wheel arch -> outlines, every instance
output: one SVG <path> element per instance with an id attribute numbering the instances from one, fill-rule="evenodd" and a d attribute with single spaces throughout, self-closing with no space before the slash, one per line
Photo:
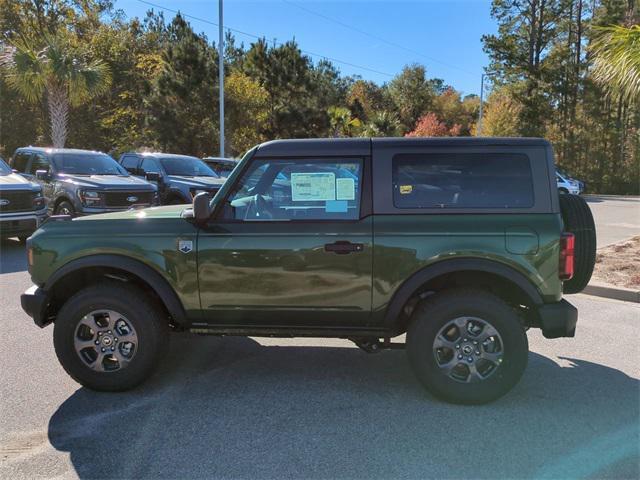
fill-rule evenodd
<path id="1" fill-rule="evenodd" d="M 76 289 L 79 285 L 86 286 L 97 281 L 101 278 L 112 278 L 117 280 L 133 282 L 154 296 L 160 305 L 177 326 L 185 326 L 188 322 L 184 307 L 178 296 L 165 278 L 155 270 L 138 260 L 115 254 L 99 254 L 84 257 L 70 262 L 62 266 L 52 274 L 43 286 L 48 295 L 48 309 L 52 309 L 56 312 L 49 311 L 47 317 L 51 318 Z"/>
<path id="2" fill-rule="evenodd" d="M 61 203 L 65 201 L 69 203 L 75 208 L 75 205 L 73 201 L 70 197 L 67 192 L 63 192 L 57 196 L 53 202 L 52 201 L 53 205 L 52 211 L 56 212 L 55 211 Z"/>
<path id="3" fill-rule="evenodd" d="M 425 267 L 411 275 L 394 293 L 386 308 L 384 315 L 384 325 L 395 332 L 402 333 L 406 330 L 408 319 L 407 306 L 411 310 L 424 294 L 456 287 L 481 287 L 493 292 L 507 302 L 516 306 L 521 305 L 534 308 L 544 303 L 542 296 L 536 287 L 521 273 L 509 266 L 492 260 L 480 259 L 452 259 L 438 262 Z M 532 324 L 536 321 L 533 317 Z"/>

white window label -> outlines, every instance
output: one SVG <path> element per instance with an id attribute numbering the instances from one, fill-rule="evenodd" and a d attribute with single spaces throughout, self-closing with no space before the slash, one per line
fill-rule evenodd
<path id="1" fill-rule="evenodd" d="M 350 178 L 337 178 L 336 181 L 336 200 L 355 200 L 355 183 L 354 179 Z"/>
<path id="2" fill-rule="evenodd" d="M 336 199 L 336 183 L 335 174 L 331 172 L 295 173 L 291 172 L 291 183 L 292 201 L 330 201 Z"/>

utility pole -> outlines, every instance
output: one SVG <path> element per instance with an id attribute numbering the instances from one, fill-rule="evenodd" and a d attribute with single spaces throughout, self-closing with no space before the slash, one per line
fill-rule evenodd
<path id="1" fill-rule="evenodd" d="M 219 129 L 220 137 L 219 135 L 220 148 L 219 146 L 220 157 L 225 157 L 225 148 L 224 109 L 224 42 L 223 19 L 223 0 L 219 0 L 219 77 Z"/>
<path id="2" fill-rule="evenodd" d="M 482 73 L 481 76 L 480 102 L 479 112 L 479 116 L 477 126 L 477 130 L 476 134 L 478 137 L 483 135 L 482 134 L 482 130 L 483 108 L 483 103 L 484 85 L 484 81 L 485 73 Z"/>

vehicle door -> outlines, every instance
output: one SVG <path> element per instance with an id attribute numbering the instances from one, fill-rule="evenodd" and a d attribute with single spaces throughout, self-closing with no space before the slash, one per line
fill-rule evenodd
<path id="1" fill-rule="evenodd" d="M 206 322 L 210 324 L 230 324 L 236 326 L 299 326 L 303 327 L 364 326 L 370 320 L 372 285 L 372 228 L 369 159 L 347 157 L 343 158 L 305 158 L 255 159 L 248 165 L 226 197 L 219 200 L 216 217 L 200 231 L 198 241 L 198 268 L 201 304 Z"/>
<path id="2" fill-rule="evenodd" d="M 143 156 L 140 164 L 139 171 L 142 177 L 146 179 L 146 175 L 149 173 L 154 173 L 158 174 L 159 178 L 157 182 L 156 181 L 148 180 L 152 183 L 156 184 L 158 188 L 158 193 L 163 203 L 166 196 L 166 185 L 163 180 L 164 176 L 164 173 L 157 159 L 153 157 Z"/>
<path id="3" fill-rule="evenodd" d="M 43 194 L 45 198 L 49 199 L 53 198 L 55 182 L 53 178 L 53 170 L 51 165 L 47 156 L 41 153 L 34 153 L 32 156 L 27 170 L 28 178 L 38 183 L 42 186 Z M 36 176 L 36 171 L 46 171 L 49 175 L 47 179 L 38 179 Z"/>

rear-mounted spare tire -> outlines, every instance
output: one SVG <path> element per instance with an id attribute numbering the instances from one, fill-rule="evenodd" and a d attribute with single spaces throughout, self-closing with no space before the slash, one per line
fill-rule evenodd
<path id="1" fill-rule="evenodd" d="M 596 256 L 596 229 L 591 211 L 586 201 L 578 195 L 568 194 L 559 196 L 561 213 L 564 223 L 564 230 L 575 235 L 575 247 L 574 276 L 563 283 L 563 292 L 567 294 L 579 293 L 586 287 L 591 278 L 595 264 Z"/>

